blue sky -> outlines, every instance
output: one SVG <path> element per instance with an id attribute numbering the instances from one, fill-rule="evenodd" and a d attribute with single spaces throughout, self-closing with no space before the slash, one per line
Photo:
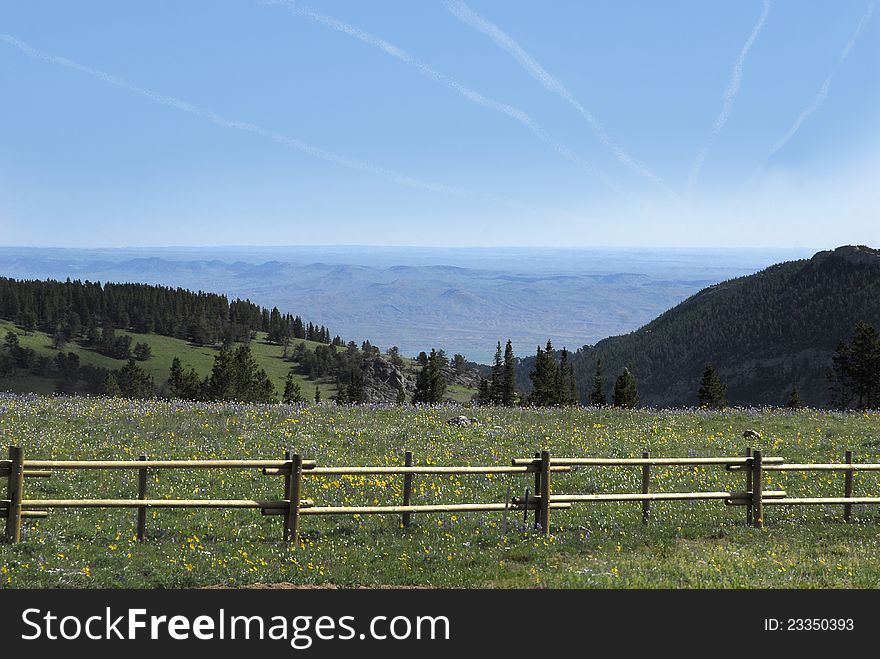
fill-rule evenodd
<path id="1" fill-rule="evenodd" d="M 443 0 L 286 2 L 235 0 L 148 2 L 2 0 L 0 9 L 0 244 L 75 246 L 273 244 L 679 246 L 828 247 L 845 243 L 880 244 L 880 19 L 872 0 L 684 2 Z"/>

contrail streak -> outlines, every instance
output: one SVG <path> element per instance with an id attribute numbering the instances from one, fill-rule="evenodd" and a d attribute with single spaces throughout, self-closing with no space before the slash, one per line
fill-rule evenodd
<path id="1" fill-rule="evenodd" d="M 60 56 L 56 56 L 36 49 L 9 34 L 0 34 L 0 41 L 10 44 L 32 58 L 75 70 L 132 93 L 139 95 L 159 104 L 179 110 L 204 119 L 220 127 L 254 134 L 311 156 L 349 168 L 378 176 L 399 184 L 458 198 L 478 198 L 516 210 L 544 216 L 551 214 L 571 219 L 571 213 L 550 210 L 511 198 L 485 193 L 475 193 L 466 189 L 425 181 L 377 165 L 327 151 L 292 137 L 266 129 L 254 124 L 227 118 L 174 97 L 166 96 L 128 82 L 120 78 Z"/>
<path id="2" fill-rule="evenodd" d="M 261 127 L 253 124 L 225 118 L 217 114 L 176 98 L 159 94 L 148 89 L 137 86 L 117 77 L 59 56 L 52 55 L 36 49 L 10 35 L 0 33 L 0 40 L 17 48 L 30 57 L 75 70 L 132 93 L 139 95 L 159 104 L 201 117 L 221 127 L 255 134 L 314 157 L 360 171 L 376 175 L 399 184 L 457 197 L 467 197 L 473 194 L 466 190 L 441 184 L 436 184 L 402 174 L 377 165 L 330 152 L 302 141 Z"/>
<path id="3" fill-rule="evenodd" d="M 725 92 L 723 105 L 720 113 L 716 119 L 709 136 L 697 154 L 688 182 L 688 193 L 692 192 L 699 176 L 711 145 L 726 123 L 728 119 L 741 84 L 744 63 L 751 48 L 761 31 L 770 11 L 770 0 L 764 0 L 762 12 L 758 21 L 746 42 L 743 46 L 735 63 L 731 77 Z"/>
<path id="4" fill-rule="evenodd" d="M 871 2 L 865 14 L 860 21 L 853 35 L 843 49 L 831 73 L 826 77 L 811 104 L 802 111 L 785 135 L 774 145 L 757 170 L 756 175 L 760 174 L 767 161 L 780 150 L 792 139 L 806 119 L 818 109 L 827 97 L 833 79 L 839 69 L 849 55 L 871 18 L 874 10 L 874 2 Z"/>
<path id="5" fill-rule="evenodd" d="M 380 50 L 414 68 L 424 76 L 447 87 L 468 100 L 478 105 L 505 115 L 519 122 L 560 155 L 577 165 L 597 178 L 610 188 L 617 189 L 618 185 L 594 166 L 580 157 L 567 147 L 555 140 L 527 113 L 511 105 L 494 100 L 466 87 L 453 78 L 436 70 L 397 46 L 381 38 L 335 18 L 298 5 L 290 0 L 262 0 L 259 4 L 270 5 L 284 5 L 291 13 L 308 19 L 359 40 Z"/>
<path id="6" fill-rule="evenodd" d="M 559 96 L 575 109 L 591 126 L 602 144 L 611 149 L 619 162 L 638 175 L 648 179 L 663 188 L 662 180 L 613 141 L 599 121 L 572 95 L 562 83 L 548 72 L 535 60 L 511 37 L 497 26 L 474 12 L 470 7 L 460 0 L 447 0 L 446 5 L 448 11 L 461 21 L 491 38 L 498 46 L 513 56 L 528 73 L 549 91 Z"/>

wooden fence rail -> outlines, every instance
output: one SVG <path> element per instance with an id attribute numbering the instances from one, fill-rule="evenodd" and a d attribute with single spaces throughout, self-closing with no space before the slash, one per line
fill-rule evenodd
<path id="1" fill-rule="evenodd" d="M 152 460 L 142 454 L 138 460 L 25 460 L 22 447 L 9 447 L 9 459 L 0 460 L 0 477 L 7 480 L 7 497 L 0 500 L 0 518 L 5 518 L 5 537 L 12 542 L 20 542 L 23 519 L 44 518 L 52 508 L 131 508 L 137 510 L 137 539 L 143 541 L 146 534 L 146 512 L 151 509 L 257 509 L 264 515 L 283 516 L 283 540 L 296 542 L 301 517 L 316 515 L 400 515 L 402 526 L 409 527 L 413 514 L 504 511 L 515 511 L 535 513 L 535 525 L 544 535 L 550 532 L 550 510 L 564 510 L 583 503 L 641 502 L 643 522 L 648 523 L 652 501 L 723 501 L 726 505 L 747 507 L 747 523 L 763 527 L 765 505 L 844 505 L 844 519 L 849 521 L 853 504 L 880 505 L 880 497 L 853 495 L 853 473 L 880 471 L 880 463 L 854 463 L 851 450 L 846 452 L 844 463 L 786 464 L 782 457 L 764 456 L 760 450 L 747 449 L 744 457 L 652 457 L 645 451 L 640 458 L 551 457 L 549 451 L 540 451 L 532 458 L 514 458 L 509 466 L 448 466 L 415 464 L 412 452 L 406 451 L 403 466 L 321 466 L 289 450 L 282 460 Z M 148 471 L 168 469 L 259 469 L 263 475 L 284 477 L 283 493 L 280 499 L 167 499 L 147 498 Z M 413 504 L 413 478 L 418 475 L 521 475 L 534 474 L 534 490 L 525 489 L 525 496 L 509 497 L 510 487 L 504 502 Z M 138 470 L 138 498 L 25 499 L 26 478 L 50 478 L 54 472 L 74 470 Z M 303 477 L 392 475 L 403 476 L 403 499 L 401 505 L 331 506 L 316 504 L 313 500 L 302 498 Z M 716 466 L 745 475 L 745 489 L 695 492 L 651 492 L 651 467 Z M 581 493 L 551 493 L 551 474 L 566 474 L 576 467 L 641 467 L 641 492 Z M 799 471 L 844 472 L 844 497 L 790 497 L 785 489 L 763 490 L 765 472 L 794 472 Z"/>

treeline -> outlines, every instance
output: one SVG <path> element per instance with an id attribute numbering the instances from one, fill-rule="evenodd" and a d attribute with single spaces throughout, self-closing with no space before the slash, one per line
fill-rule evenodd
<path id="1" fill-rule="evenodd" d="M 211 374 L 201 379 L 195 369 L 184 370 L 178 357 L 173 359 L 167 384 L 171 397 L 194 400 L 217 401 L 233 401 L 259 403 L 273 403 L 278 401 L 275 388 L 265 370 L 260 367 L 246 343 L 235 348 L 225 345 L 221 347 L 215 358 Z"/>
<path id="2" fill-rule="evenodd" d="M 864 322 L 859 322 L 855 326 L 851 342 L 841 341 L 838 345 L 832 358 L 832 367 L 829 373 L 832 406 L 842 410 L 853 408 L 862 410 L 869 409 L 880 409 L 880 336 L 876 328 Z"/>
<path id="3" fill-rule="evenodd" d="M 155 334 L 188 340 L 200 346 L 251 340 L 256 332 L 266 332 L 270 340 L 283 345 L 293 339 L 304 339 L 327 344 L 343 342 L 340 337 L 331 338 L 331 333 L 326 327 L 304 322 L 301 317 L 282 313 L 276 308 L 269 310 L 246 300 L 229 300 L 225 295 L 143 284 L 88 282 L 90 281 L 20 280 L 0 277 L 0 318 L 12 321 L 28 331 L 40 330 L 52 336 L 57 348 L 81 337 L 93 342 L 102 330 L 113 329 Z M 117 350 L 112 346 L 103 346 L 115 356 L 125 352 L 120 343 Z"/>
<path id="4" fill-rule="evenodd" d="M 488 378 L 484 377 L 480 380 L 478 393 L 474 396 L 474 402 L 481 405 L 504 406 L 528 405 L 535 406 L 565 406 L 576 405 L 578 401 L 575 376 L 569 353 L 564 347 L 557 355 L 549 339 L 544 348 L 538 345 L 533 367 L 529 374 L 532 387 L 528 395 L 518 392 L 516 384 L 516 371 L 518 362 L 513 350 L 512 342 L 508 339 L 502 353 L 501 342 L 497 342 L 493 364 Z"/>

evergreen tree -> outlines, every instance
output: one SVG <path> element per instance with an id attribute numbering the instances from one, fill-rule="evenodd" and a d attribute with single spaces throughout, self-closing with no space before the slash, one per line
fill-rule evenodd
<path id="1" fill-rule="evenodd" d="M 854 405 L 858 409 L 873 409 L 880 408 L 880 335 L 874 327 L 860 321 L 855 327 L 852 343 L 840 342 L 832 358 L 832 367 L 829 377 L 831 381 L 832 403 L 841 410 Z"/>
<path id="2" fill-rule="evenodd" d="M 516 403 L 515 357 L 510 339 L 508 339 L 506 345 L 504 355 L 504 363 L 501 392 L 501 404 L 505 406 L 512 406 Z"/>
<path id="3" fill-rule="evenodd" d="M 359 405 L 365 403 L 365 395 L 363 374 L 360 369 L 352 369 L 350 373 L 348 386 L 346 390 L 346 402 Z"/>
<path id="4" fill-rule="evenodd" d="M 880 335 L 874 327 L 860 321 L 855 328 L 854 336 L 851 346 L 851 361 L 849 365 L 853 391 L 858 409 L 875 409 L 880 408 Z"/>
<path id="5" fill-rule="evenodd" d="M 852 399 L 852 380 L 850 372 L 851 352 L 850 346 L 845 341 L 839 341 L 832 358 L 832 366 L 829 376 L 832 406 L 842 410 L 848 408 Z"/>
<path id="6" fill-rule="evenodd" d="M 136 363 L 134 359 L 129 359 L 128 363 L 114 374 L 122 396 L 133 398 L 152 398 L 155 394 L 155 390 L 152 376 L 147 373 Z"/>
<path id="7" fill-rule="evenodd" d="M 20 344 L 18 336 L 15 332 L 10 330 L 5 336 L 4 345 L 7 351 L 9 351 L 10 355 L 14 355 L 19 348 Z"/>
<path id="8" fill-rule="evenodd" d="M 404 361 L 400 354 L 400 349 L 396 346 L 392 346 L 387 352 L 389 358 L 392 363 L 399 368 L 403 368 L 404 364 Z"/>
<path id="9" fill-rule="evenodd" d="M 607 398 L 605 392 L 605 382 L 603 369 L 601 360 L 597 360 L 596 369 L 593 381 L 593 387 L 589 396 L 589 404 L 595 407 L 602 407 L 607 405 Z"/>
<path id="10" fill-rule="evenodd" d="M 726 395 L 726 388 L 713 366 L 707 365 L 702 377 L 700 386 L 698 393 L 699 406 L 704 408 L 715 409 L 722 409 L 727 406 Z"/>
<path id="11" fill-rule="evenodd" d="M 152 356 L 152 352 L 151 347 L 148 343 L 144 342 L 139 342 L 134 346 L 133 354 L 134 358 L 138 361 L 145 361 L 149 360 Z"/>
<path id="12" fill-rule="evenodd" d="M 796 386 L 792 388 L 787 405 L 787 407 L 793 409 L 800 409 L 803 405 L 797 388 Z"/>
<path id="13" fill-rule="evenodd" d="M 567 349 L 563 347 L 560 356 L 556 379 L 556 402 L 560 405 L 568 406 L 577 404 L 577 396 L 573 370 Z"/>
<path id="14" fill-rule="evenodd" d="M 102 384 L 102 389 L 101 393 L 109 397 L 118 397 L 122 395 L 119 385 L 116 378 L 112 372 L 107 372 L 106 376 Z"/>
<path id="15" fill-rule="evenodd" d="M 169 376 L 167 382 L 172 392 L 172 395 L 177 396 L 182 387 L 184 375 L 183 374 L 183 370 L 181 362 L 179 358 L 175 356 L 172 361 Z"/>
<path id="16" fill-rule="evenodd" d="M 532 405 L 541 406 L 552 406 L 558 404 L 558 366 L 555 359 L 552 343 L 548 340 L 545 349 L 537 348 L 535 363 L 535 368 L 529 374 L 533 387 L 529 400 Z"/>
<path id="17" fill-rule="evenodd" d="M 248 345 L 241 345 L 234 352 L 224 346 L 220 348 L 207 384 L 207 396 L 213 400 L 232 400 L 244 402 L 277 402 L 274 387 L 268 375 L 257 363 Z"/>
<path id="18" fill-rule="evenodd" d="M 489 386 L 489 404 L 496 405 L 500 404 L 502 400 L 503 378 L 503 366 L 501 345 L 499 340 L 496 345 L 496 349 L 491 374 L 491 378 Z"/>
<path id="19" fill-rule="evenodd" d="M 292 370 L 290 370 L 286 378 L 282 401 L 286 404 L 296 404 L 306 402 L 302 395 L 300 386 L 296 379 Z"/>
<path id="20" fill-rule="evenodd" d="M 476 398 L 477 403 L 481 405 L 487 405 L 491 404 L 490 382 L 485 378 L 481 377 L 479 382 L 478 391 Z"/>
<path id="21" fill-rule="evenodd" d="M 628 368 L 626 367 L 615 383 L 612 398 L 612 403 L 615 407 L 628 408 L 634 408 L 638 406 L 639 400 L 636 380 Z"/>
<path id="22" fill-rule="evenodd" d="M 317 384 L 315 387 L 314 402 L 317 404 L 321 403 L 322 398 L 320 390 Z"/>
<path id="23" fill-rule="evenodd" d="M 446 361 L 443 352 L 432 349 L 424 366 L 419 373 L 416 379 L 415 389 L 412 399 L 413 404 L 423 403 L 430 404 L 442 403 L 446 393 L 446 383 L 441 371 Z"/>

